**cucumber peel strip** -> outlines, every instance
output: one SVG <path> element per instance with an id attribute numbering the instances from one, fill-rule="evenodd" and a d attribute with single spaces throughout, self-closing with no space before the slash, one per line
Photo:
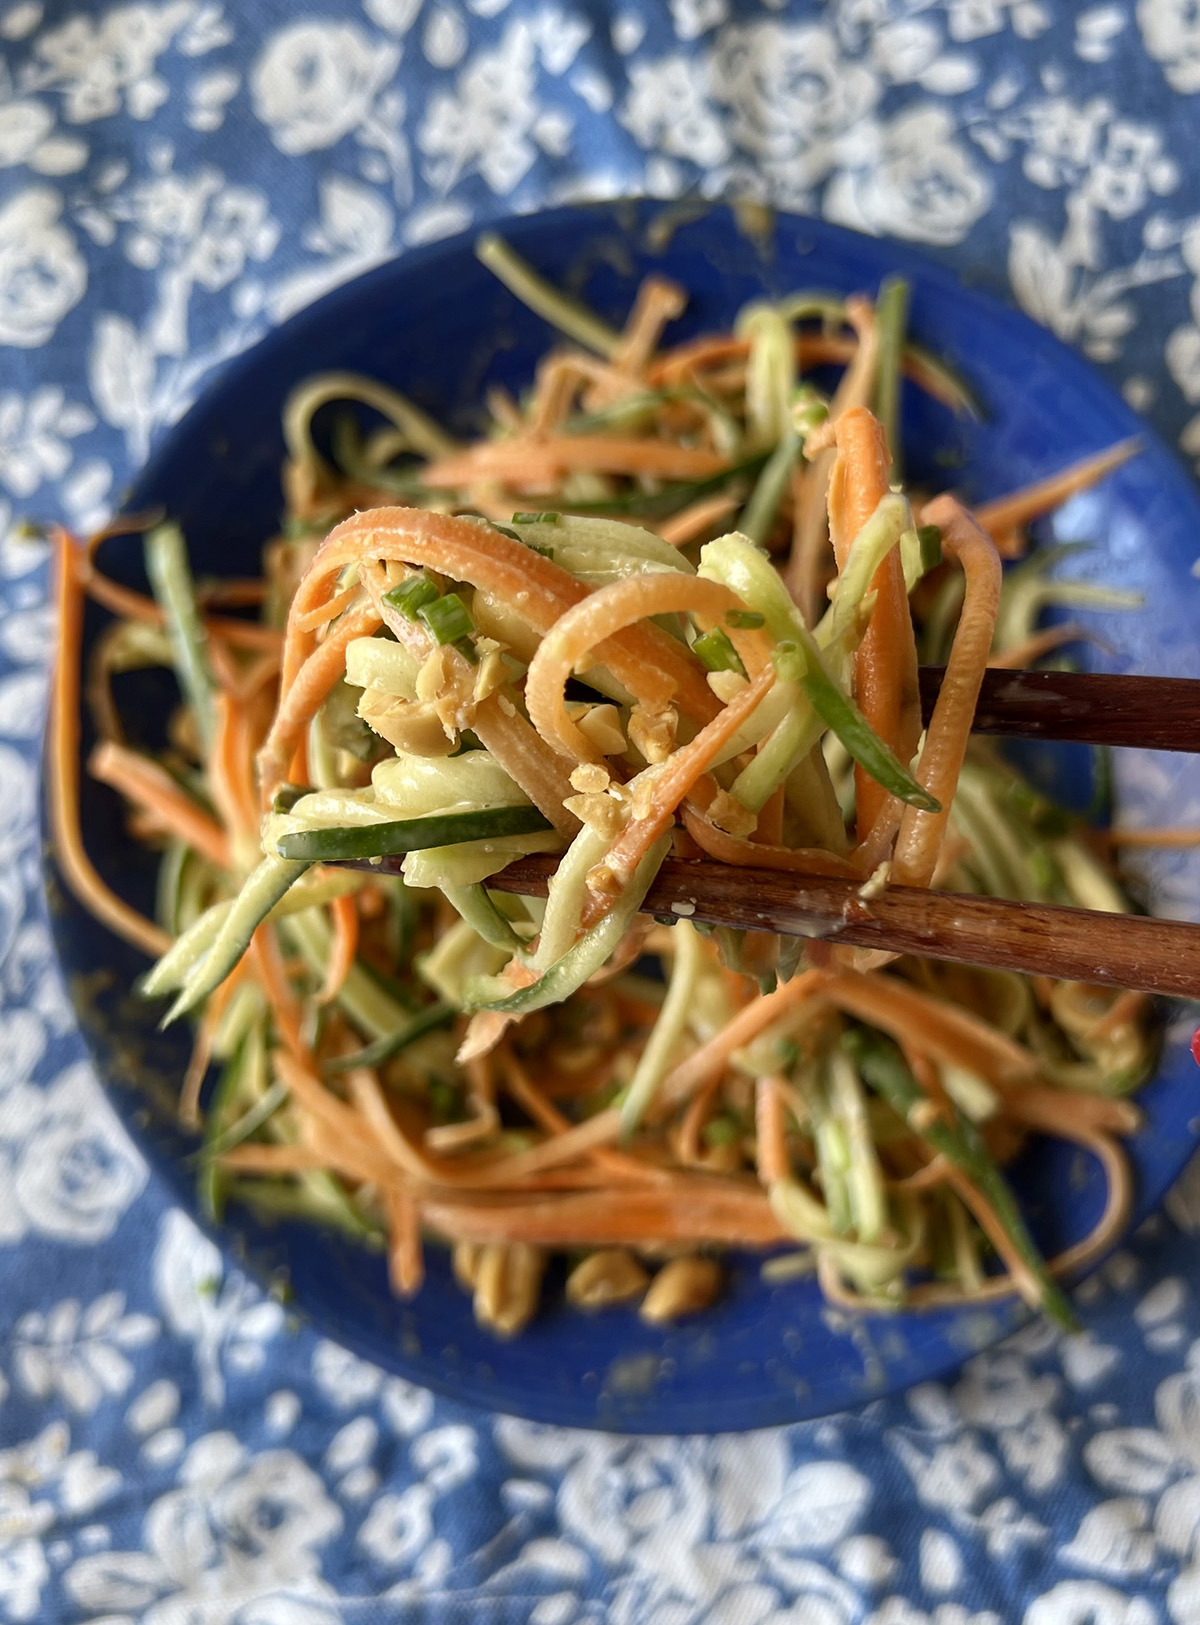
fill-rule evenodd
<path id="1" fill-rule="evenodd" d="M 480 978 L 468 984 L 466 991 L 468 1010 L 492 1010 L 507 1014 L 525 1014 L 565 1000 L 607 961 L 616 948 L 641 904 L 671 845 L 670 833 L 661 836 L 638 866 L 629 884 L 609 912 L 589 930 L 533 983 L 515 992 L 496 997 L 497 978 Z"/>

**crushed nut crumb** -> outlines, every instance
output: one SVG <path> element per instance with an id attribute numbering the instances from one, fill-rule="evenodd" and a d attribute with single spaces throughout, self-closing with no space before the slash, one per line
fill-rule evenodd
<path id="1" fill-rule="evenodd" d="M 878 897 L 886 890 L 889 883 L 892 865 L 890 860 L 883 860 L 873 871 L 866 881 L 858 889 L 857 896 L 864 901 L 870 901 Z"/>
<path id="2" fill-rule="evenodd" d="M 573 788 L 580 792 L 594 794 L 607 791 L 611 782 L 611 777 L 604 765 L 593 763 L 582 763 L 570 773 L 570 782 Z"/>
<path id="3" fill-rule="evenodd" d="M 717 671 L 707 673 L 707 682 L 711 689 L 724 703 L 728 704 L 736 695 L 749 686 L 747 679 L 734 671 Z"/>
<path id="4" fill-rule="evenodd" d="M 719 829 L 737 838 L 746 838 L 753 833 L 757 826 L 757 815 L 744 806 L 726 791 L 718 789 L 706 811 L 707 818 Z"/>
<path id="5" fill-rule="evenodd" d="M 620 803 L 608 794 L 584 793 L 565 798 L 563 806 L 605 839 L 612 839 L 620 832 L 624 821 Z"/>
<path id="6" fill-rule="evenodd" d="M 632 708 L 628 729 L 629 740 L 641 753 L 648 763 L 657 764 L 665 761 L 673 749 L 678 723 L 678 713 L 672 706 L 657 712 L 639 703 Z"/>

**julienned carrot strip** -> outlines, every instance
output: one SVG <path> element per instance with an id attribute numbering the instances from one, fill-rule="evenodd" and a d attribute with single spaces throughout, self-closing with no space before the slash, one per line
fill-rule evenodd
<path id="1" fill-rule="evenodd" d="M 451 1240 L 520 1240 L 534 1226 L 548 1237 L 563 1237 L 559 1246 L 590 1245 L 605 1238 L 605 1225 L 617 1222 L 621 1240 L 688 1240 L 737 1245 L 766 1245 L 783 1237 L 769 1219 L 765 1201 L 748 1181 L 666 1173 L 658 1183 L 621 1191 L 620 1201 L 614 1201 L 610 1180 L 597 1187 L 566 1169 L 526 1177 L 518 1191 L 479 1191 L 418 1183 L 411 1187 L 411 1197 L 431 1226 Z M 325 1095 L 311 1124 L 311 1141 L 297 1146 L 234 1145 L 220 1160 L 233 1173 L 303 1173 L 321 1167 L 392 1190 L 396 1168 L 349 1127 L 364 1121 L 331 1095 Z M 316 1081 L 291 1070 L 286 1077 L 298 1102 L 308 1103 Z M 324 1114 L 330 1108 L 338 1111 L 338 1129 Z"/>
<path id="2" fill-rule="evenodd" d="M 281 645 L 271 652 L 265 652 L 239 666 L 229 662 L 225 640 L 214 636 L 210 641 L 210 647 L 218 680 L 239 703 L 244 703 L 260 693 L 264 687 L 278 677 L 281 667 Z"/>
<path id="3" fill-rule="evenodd" d="M 705 479 L 728 467 L 728 459 L 720 452 L 657 439 L 607 436 L 567 435 L 532 441 L 487 441 L 465 451 L 429 464 L 422 470 L 422 482 L 431 489 L 453 489 L 487 480 L 499 480 L 524 490 L 552 490 L 566 473 L 579 472 L 650 476 L 671 480 Z"/>
<path id="4" fill-rule="evenodd" d="M 105 741 L 93 751 L 88 768 L 93 777 L 115 788 L 130 802 L 152 813 L 165 828 L 201 853 L 219 868 L 228 868 L 231 860 L 229 840 L 226 833 L 156 762 L 112 741 Z"/>
<path id="5" fill-rule="evenodd" d="M 345 671 L 346 646 L 356 638 L 371 635 L 380 625 L 379 613 L 369 603 L 345 615 L 302 664 L 286 693 L 281 695 L 278 708 L 259 756 L 260 787 L 263 804 L 267 806 L 289 768 L 293 753 L 302 745 L 308 724 Z"/>
<path id="6" fill-rule="evenodd" d="M 758 821 L 753 838 L 753 844 L 778 846 L 782 843 L 783 823 L 785 804 L 784 785 L 780 784 L 763 805 L 758 814 Z"/>
<path id="7" fill-rule="evenodd" d="M 743 338 L 716 336 L 698 338 L 675 348 L 658 357 L 648 370 L 648 382 L 655 386 L 668 386 L 679 383 L 689 374 L 697 374 L 704 369 L 747 358 L 751 341 Z M 795 336 L 796 360 L 801 369 L 829 364 L 844 365 L 852 362 L 858 352 L 861 340 L 857 335 L 802 331 Z M 906 357 L 906 365 L 911 374 L 916 365 L 912 357 Z"/>
<path id="8" fill-rule="evenodd" d="M 542 738 L 520 710 L 514 692 L 501 689 L 480 702 L 475 713 L 472 729 L 481 743 L 557 829 L 569 836 L 578 832 L 580 822 L 563 804 L 573 793 L 567 763 Z"/>
<path id="9" fill-rule="evenodd" d="M 87 595 L 116 615 L 150 624 L 163 624 L 163 614 L 159 605 L 152 599 L 120 584 L 100 572 L 88 562 L 81 562 L 79 566 L 83 588 Z M 205 615 L 203 619 L 206 630 L 236 647 L 264 650 L 278 650 L 282 635 L 274 628 L 255 622 L 228 617 Z"/>
<path id="10" fill-rule="evenodd" d="M 395 1184 L 386 1187 L 383 1194 L 389 1232 L 388 1247 L 389 1278 L 393 1291 L 402 1298 L 412 1297 L 421 1287 L 424 1277 L 424 1263 L 420 1232 L 420 1210 L 410 1190 Z"/>
<path id="11" fill-rule="evenodd" d="M 702 1166 L 701 1136 L 704 1126 L 711 1114 L 713 1102 L 722 1079 L 718 1075 L 705 1084 L 691 1099 L 678 1127 L 676 1142 L 680 1161 L 687 1167 Z"/>
<path id="12" fill-rule="evenodd" d="M 513 1098 L 539 1127 L 551 1134 L 565 1133 L 571 1128 L 571 1122 L 533 1081 L 528 1071 L 506 1046 L 500 1053 L 500 1063 L 504 1074 L 506 1087 Z M 590 1159 L 597 1167 L 613 1177 L 624 1180 L 634 1179 L 640 1181 L 661 1177 L 661 1172 L 635 1157 L 614 1149 L 602 1147 L 591 1151 Z"/>
<path id="13" fill-rule="evenodd" d="M 830 526 L 828 499 L 830 479 L 836 457 L 836 447 L 831 443 L 818 450 L 819 436 L 806 445 L 809 464 L 799 481 L 792 481 L 796 509 L 791 552 L 784 571 L 786 583 L 807 618 L 814 624 L 822 610 Z M 867 404 L 874 394 L 880 340 L 872 306 L 867 301 L 855 298 L 847 301 L 846 318 L 854 330 L 857 343 L 852 360 L 839 383 L 829 406 L 830 435 L 834 424 L 845 413 Z"/>
<path id="14" fill-rule="evenodd" d="M 312 1058 L 277 1049 L 273 1054 L 273 1069 L 288 1089 L 293 1101 L 316 1122 L 328 1127 L 338 1145 L 374 1162 L 374 1179 L 394 1177 L 394 1166 L 379 1138 L 373 1136 L 361 1113 L 333 1094 L 313 1071 Z M 347 1074 L 348 1080 L 356 1074 Z"/>
<path id="15" fill-rule="evenodd" d="M 487 525 L 419 510 L 396 507 L 359 513 L 333 529 L 298 588 L 291 608 L 285 658 L 285 674 L 294 642 L 312 635 L 298 632 L 299 620 L 325 599 L 327 583 L 348 564 L 374 560 L 392 560 L 429 565 L 453 578 L 493 592 L 537 631 L 545 634 L 563 612 L 587 597 L 588 585 L 555 564 Z M 698 661 L 658 626 L 636 626 L 614 636 L 605 652 L 605 663 L 616 678 L 637 695 L 649 681 L 664 680 L 675 686 L 677 703 L 703 723 L 720 710 Z M 315 707 L 310 692 L 297 699 L 287 690 L 259 764 L 263 780 L 277 783 Z M 354 618 L 348 614 L 331 637 Z M 326 644 L 309 659 L 316 660 Z"/>
<path id="16" fill-rule="evenodd" d="M 290 983 L 274 929 L 269 923 L 265 923 L 256 930 L 247 953 L 252 967 L 267 999 L 278 1035 L 289 1053 L 304 1065 L 311 1061 L 310 1052 L 303 1039 L 301 1006 Z"/>
<path id="17" fill-rule="evenodd" d="M 974 1217 L 1007 1269 L 1014 1289 L 1034 1309 L 1042 1307 L 1043 1290 L 1035 1272 L 1016 1246 L 992 1204 L 972 1179 L 951 1162 L 946 1167 L 946 1182 L 952 1186 Z"/>
<path id="18" fill-rule="evenodd" d="M 562 753 L 579 761 L 596 760 L 599 751 L 568 716 L 563 688 L 573 671 L 584 662 L 605 665 L 609 638 L 656 614 L 687 612 L 707 626 L 716 625 L 727 612 L 745 611 L 745 605 L 726 585 L 700 577 L 672 572 L 630 576 L 599 589 L 565 612 L 545 636 L 529 666 L 526 682 L 526 701 L 530 717 L 538 731 Z M 759 672 L 769 660 L 770 642 L 762 631 L 731 628 L 729 635 L 748 669 Z M 670 688 L 654 694 L 651 702 L 662 707 L 671 700 Z"/>
<path id="19" fill-rule="evenodd" d="M 264 738 L 273 713 L 275 695 L 260 692 L 239 699 L 234 736 L 231 747 L 231 771 L 233 787 L 247 835 L 257 836 L 260 831 L 257 794 L 256 753 Z"/>
<path id="20" fill-rule="evenodd" d="M 675 546 L 682 546 L 703 536 L 738 509 L 741 500 L 735 495 L 718 493 L 693 504 L 672 517 L 658 522 L 655 527 L 660 538 Z"/>
<path id="21" fill-rule="evenodd" d="M 293 627 L 289 621 L 284 637 L 282 656 L 279 696 L 279 704 L 287 697 L 300 671 L 318 648 L 317 632 L 304 630 L 298 625 Z"/>
<path id="22" fill-rule="evenodd" d="M 918 781 L 941 806 L 933 813 L 907 806 L 901 818 L 894 851 L 892 875 L 898 884 L 928 886 L 935 869 L 970 736 L 976 706 L 992 642 L 1002 583 L 1002 563 L 990 538 L 952 497 L 942 497 L 925 509 L 942 531 L 943 551 L 958 562 L 965 573 L 966 585 L 963 607 L 917 771 Z"/>
<path id="23" fill-rule="evenodd" d="M 662 276 L 650 275 L 640 284 L 632 310 L 622 333 L 620 345 L 613 357 L 614 369 L 636 377 L 644 372 L 652 359 L 667 323 L 678 318 L 686 308 L 687 298 L 685 290 L 676 283 Z"/>
<path id="24" fill-rule="evenodd" d="M 1053 1276 L 1070 1278 L 1082 1272 L 1109 1252 L 1128 1227 L 1136 1189 L 1129 1163 L 1122 1148 L 1107 1135 L 1065 1125 L 1060 1132 L 1064 1138 L 1086 1150 L 1100 1162 L 1106 1182 L 1106 1196 L 1104 1210 L 1092 1231 L 1084 1239 L 1048 1261 L 1047 1268 Z M 908 1290 L 907 1301 L 914 1307 L 946 1306 L 967 1303 L 976 1305 L 1006 1296 L 1014 1289 L 1014 1283 L 1007 1274 L 987 1277 L 977 1288 L 967 1291 L 948 1284 L 933 1282 L 919 1283 Z"/>
<path id="25" fill-rule="evenodd" d="M 1027 668 L 1036 661 L 1066 645 L 1081 643 L 1104 644 L 1080 622 L 1070 622 L 1045 628 L 988 655 L 988 668 L 1012 670 Z"/>
<path id="26" fill-rule="evenodd" d="M 534 397 L 528 423 L 520 420 L 516 428 L 516 438 L 531 438 L 539 442 L 557 428 L 570 411 L 576 395 L 583 383 L 607 370 L 607 363 L 579 352 L 553 352 L 537 367 Z"/>
<path id="27" fill-rule="evenodd" d="M 897 978 L 841 970 L 827 978 L 821 990 L 824 997 L 847 1013 L 890 1034 L 906 1050 L 928 1056 L 940 1064 L 958 1065 L 1004 1088 L 1033 1078 L 1039 1070 L 1038 1058 L 1023 1046 L 961 1008 L 921 992 Z"/>
<path id="28" fill-rule="evenodd" d="M 1116 828 L 1095 832 L 1111 846 L 1133 849 L 1140 848 L 1185 849 L 1200 846 L 1200 828 L 1179 827 L 1160 829 L 1132 829 Z"/>
<path id="29" fill-rule="evenodd" d="M 676 808 L 709 768 L 717 754 L 769 692 L 776 679 L 773 666 L 767 665 L 694 739 L 671 755 L 650 787 L 647 808 L 641 817 L 635 812 L 588 878 L 589 898 L 581 914 L 581 927 L 586 930 L 608 912 L 618 894 L 627 887 L 643 858 L 674 821 Z M 593 879 L 602 881 L 603 891 L 593 885 Z"/>
<path id="30" fill-rule="evenodd" d="M 236 658 L 228 645 L 219 640 L 209 640 L 207 650 L 210 668 L 217 688 L 226 693 L 233 692 L 239 681 L 239 668 Z"/>
<path id="31" fill-rule="evenodd" d="M 1089 488 L 1142 450 L 1142 441 L 1134 436 L 1083 460 L 1056 474 L 998 499 L 980 505 L 972 511 L 978 525 L 996 538 L 1057 508 L 1071 496 Z"/>
<path id="32" fill-rule="evenodd" d="M 774 1075 L 757 1079 L 755 1102 L 755 1125 L 758 1175 L 761 1183 L 767 1187 L 790 1177 L 791 1169 L 785 1141 L 785 1104 L 779 1078 Z"/>
<path id="33" fill-rule="evenodd" d="M 825 978 L 820 970 L 808 970 L 780 985 L 770 994 L 759 996 L 743 1007 L 724 1028 L 666 1075 L 656 1097 L 653 1115 L 660 1116 L 688 1100 L 712 1079 L 721 1076 L 734 1053 L 749 1043 L 768 1027 L 787 1016 L 800 1005 L 821 995 Z"/>
<path id="34" fill-rule="evenodd" d="M 346 1074 L 353 1097 L 390 1156 L 414 1178 L 468 1192 L 520 1188 L 534 1177 L 589 1158 L 595 1149 L 615 1142 L 620 1130 L 620 1112 L 612 1107 L 526 1150 L 513 1153 L 470 1155 L 448 1158 L 433 1157 L 406 1136 L 388 1108 L 374 1074 L 363 1069 Z"/>
<path id="35" fill-rule="evenodd" d="M 371 1136 L 388 1159 L 411 1179 L 429 1180 L 437 1164 L 402 1129 L 389 1107 L 374 1071 L 367 1068 L 356 1068 L 346 1074 L 346 1081 L 364 1131 Z M 306 1082 L 305 1087 L 324 1088 L 320 1083 L 310 1084 Z"/>
<path id="36" fill-rule="evenodd" d="M 342 1135 L 352 1123 L 351 1138 L 367 1138 L 410 1178 L 425 1184 L 467 1191 L 509 1188 L 546 1171 L 583 1158 L 596 1146 L 613 1142 L 619 1131 L 619 1112 L 612 1108 L 524 1152 L 443 1158 L 431 1155 L 407 1135 L 385 1101 L 375 1073 L 362 1067 L 346 1073 L 346 1081 L 357 1111 L 331 1095 L 309 1066 L 280 1056 L 277 1065 L 295 1096 Z"/>
<path id="37" fill-rule="evenodd" d="M 267 584 L 260 578 L 233 578 L 226 581 L 199 586 L 197 590 L 198 599 L 202 606 L 241 607 L 256 607 L 263 603 L 267 595 Z"/>
<path id="38" fill-rule="evenodd" d="M 325 603 L 298 620 L 297 629 L 301 632 L 315 632 L 337 616 L 352 606 L 360 595 L 361 589 L 357 583 L 352 583 Z"/>
<path id="39" fill-rule="evenodd" d="M 330 960 L 324 981 L 315 1001 L 321 1005 L 327 1004 L 336 998 L 343 986 L 356 957 L 359 937 L 359 919 L 356 898 L 350 893 L 331 900 L 330 907 L 333 923 L 333 933 Z"/>
<path id="40" fill-rule="evenodd" d="M 659 357 L 649 370 L 648 379 L 653 386 L 668 386 L 703 373 L 703 369 L 744 358 L 749 350 L 748 340 L 720 336 L 699 338 L 669 351 Z M 825 365 L 849 365 L 855 360 L 862 342 L 860 335 L 804 330 L 795 335 L 797 365 L 803 370 Z M 904 374 L 926 393 L 957 411 L 963 410 L 965 403 L 961 389 L 957 389 L 917 350 L 907 349 L 903 358 Z"/>
<path id="41" fill-rule="evenodd" d="M 424 1222 L 449 1240 L 473 1242 L 524 1242 L 553 1247 L 616 1245 L 654 1240 L 766 1247 L 787 1238 L 763 1191 L 749 1182 L 707 1180 L 694 1177 L 681 1186 L 651 1186 L 622 1192 L 619 1201 L 608 1191 L 588 1191 L 484 1204 L 439 1197 L 422 1202 Z"/>
<path id="42" fill-rule="evenodd" d="M 721 862 L 742 866 L 844 878 L 857 878 L 859 873 L 850 862 L 836 854 L 819 848 L 793 848 L 735 837 L 719 829 L 708 820 L 698 806 L 689 801 L 682 810 L 685 828 L 703 850 Z"/>
<path id="43" fill-rule="evenodd" d="M 357 514 L 332 530 L 298 589 L 289 621 L 289 640 L 292 622 L 324 599 L 326 585 L 345 565 L 373 559 L 422 564 L 494 594 L 538 633 L 546 634 L 560 616 L 589 595 L 589 585 L 553 562 L 493 528 L 472 520 L 435 514 L 425 510 L 393 507 Z M 605 663 L 623 685 L 637 694 L 651 673 L 664 673 L 675 686 L 679 703 L 700 721 L 707 721 L 720 707 L 706 682 L 703 668 L 678 642 L 656 626 L 638 626 L 615 635 L 605 653 Z"/>
<path id="44" fill-rule="evenodd" d="M 235 840 L 256 838 L 258 831 L 258 818 L 252 787 L 248 782 L 246 770 L 251 765 L 249 744 L 246 734 L 246 711 L 244 703 L 238 705 L 229 692 L 218 692 L 215 702 L 215 729 L 208 769 L 208 777 L 212 798 L 229 834 Z"/>
<path id="45" fill-rule="evenodd" d="M 726 335 L 700 337 L 663 353 L 652 362 L 647 371 L 647 380 L 651 387 L 670 387 L 679 383 L 698 370 L 732 360 L 743 359 L 749 354 L 750 340 Z"/>
<path id="46" fill-rule="evenodd" d="M 57 656 L 52 679 L 47 757 L 50 817 L 54 836 L 54 855 L 63 878 L 76 897 L 112 931 L 151 957 L 159 958 L 171 944 L 171 937 L 119 898 L 99 876 L 84 847 L 79 810 L 81 649 L 83 624 L 83 595 L 80 564 L 74 540 L 65 530 L 57 529 L 51 534 L 55 553 L 55 592 L 58 622 Z"/>
<path id="47" fill-rule="evenodd" d="M 915 640 L 899 550 L 894 548 L 883 560 L 872 582 L 877 601 L 855 659 L 856 696 L 860 710 L 873 729 L 906 764 L 915 750 L 921 727 Z M 843 567 L 853 540 L 889 490 L 890 455 L 881 425 L 864 406 L 846 411 L 834 424 L 838 453 L 830 479 L 829 496 L 830 535 L 839 569 Z M 856 823 L 860 842 L 868 834 L 887 798 L 887 792 L 860 767 L 855 767 Z"/>
<path id="48" fill-rule="evenodd" d="M 187 1127 L 199 1128 L 201 1121 L 199 1106 L 200 1096 L 212 1055 L 213 1042 L 233 994 L 243 977 L 243 968 L 240 963 L 209 999 L 197 1025 L 192 1052 L 180 1092 L 179 1117 Z"/>
<path id="49" fill-rule="evenodd" d="M 1010 1104 L 1011 1114 L 1026 1125 L 1051 1134 L 1068 1134 L 1079 1129 L 1091 1132 L 1109 1132 L 1125 1136 L 1136 1132 L 1144 1121 L 1143 1113 L 1134 1101 L 1079 1092 L 1034 1087 L 1015 1094 Z"/>
<path id="50" fill-rule="evenodd" d="M 286 775 L 288 782 L 298 785 L 307 785 L 309 781 L 308 748 L 308 736 L 306 731 L 296 744 Z"/>

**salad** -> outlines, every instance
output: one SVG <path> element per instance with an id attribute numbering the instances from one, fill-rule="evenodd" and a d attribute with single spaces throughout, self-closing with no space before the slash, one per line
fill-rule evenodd
<path id="1" fill-rule="evenodd" d="M 654 1323 L 705 1310 L 720 1297 L 727 1250 L 757 1250 L 774 1281 L 815 1272 L 829 1300 L 873 1308 L 979 1301 L 1014 1291 L 1062 1323 L 1072 1318 L 1060 1281 L 1111 1245 L 1130 1212 L 1131 1178 L 1120 1141 L 1139 1121 L 1129 1095 L 1150 1071 L 1155 1039 L 1145 996 L 694 923 L 684 905 L 656 920 L 640 907 L 666 855 L 856 879 L 864 906 L 890 883 L 1128 911 L 1105 838 L 1052 804 L 969 732 L 984 668 L 1059 659 L 1086 634 L 1071 621 L 1041 625 L 1046 607 L 1128 602 L 1098 585 L 1050 579 L 1047 552 L 1026 555 L 1027 526 L 1131 454 L 1125 445 L 973 512 L 951 495 L 904 490 L 901 391 L 926 390 L 958 413 L 973 410 L 963 386 L 906 334 L 907 286 L 894 278 L 873 299 L 808 293 L 743 309 L 732 332 L 672 343 L 686 290 L 651 276 L 620 331 L 543 281 L 496 238 L 482 239 L 480 257 L 559 334 L 523 396 L 488 390 L 485 433 L 464 443 L 391 388 L 347 373 L 312 377 L 285 411 L 284 520 L 253 579 L 197 580 L 177 527 L 146 530 L 147 595 L 103 573 L 101 537 L 57 536 L 60 643 L 48 766 L 57 854 L 65 879 L 101 920 L 154 959 L 141 991 L 196 1031 L 179 1111 L 202 1131 L 201 1196 L 215 1218 L 231 1200 L 345 1229 L 386 1251 L 395 1292 L 419 1291 L 427 1245 L 446 1245 L 480 1322 L 510 1336 L 537 1314 L 548 1264 L 562 1263 L 569 1305 L 629 1304 Z M 1102 1162 L 1109 1198 L 1092 1236 L 1057 1260 L 1041 1257 L 1004 1170 L 1037 1133 L 1073 1141 Z M 88 857 L 79 818 L 81 706 L 88 705 L 98 740 L 86 768 L 125 798 L 131 836 L 161 852 L 157 919 L 144 918 L 105 884 Z M 120 701 L 127 672 L 173 670 L 179 698 L 164 739 L 144 742 Z M 488 883 L 514 859 L 539 851 L 557 857 L 547 898 L 515 897 Z M 947 668 L 930 722 L 921 727 L 917 659 Z M 87 598 L 112 612 L 86 672 L 79 651 Z"/>

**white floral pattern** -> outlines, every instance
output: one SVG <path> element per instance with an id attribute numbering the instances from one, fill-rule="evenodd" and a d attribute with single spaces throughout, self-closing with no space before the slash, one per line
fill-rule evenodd
<path id="1" fill-rule="evenodd" d="M 41 346 L 52 337 L 64 315 L 83 297 L 88 273 L 74 236 L 61 219 L 63 205 L 58 195 L 46 185 L 33 185 L 14 196 L 0 208 L 0 344 L 30 348 Z"/>
<path id="2" fill-rule="evenodd" d="M 1200 10 L 1185 0 L 675 0 L 657 7 L 561 0 L 344 0 L 255 7 L 249 0 L 0 0 L 0 1007 L 0 1620 L 139 1625 L 329 1625 L 358 1618 L 523 1619 L 551 1625 L 1200 1625 L 1200 1298 L 1193 1285 L 1200 1165 L 1186 1175 L 1160 1218 L 1085 1287 L 1089 1330 L 1064 1340 L 1036 1326 L 943 1382 L 823 1423 L 736 1438 L 613 1439 L 486 1417 L 442 1401 L 297 1326 L 177 1210 L 131 1146 L 83 1060 L 38 897 L 35 760 L 50 642 L 43 547 L 20 538 L 21 516 L 93 525 L 215 365 L 321 293 L 411 245 L 550 200 L 638 192 L 758 198 L 924 244 L 1094 357 L 1200 465 L 1200 186 L 1193 157 L 1200 72 Z M 1196 854 L 1178 853 L 1166 883 L 1192 883 Z M 1148 755 L 1128 771 L 1163 773 Z"/>
<path id="3" fill-rule="evenodd" d="M 292 1451 L 270 1450 L 251 1457 L 231 1433 L 217 1432 L 198 1438 L 180 1462 L 176 1487 L 153 1502 L 146 1513 L 143 1547 L 135 1551 L 108 1551 L 79 1559 L 67 1570 L 63 1586 L 88 1619 L 136 1610 L 147 1625 L 162 1625 L 203 1608 L 203 1617 L 222 1625 L 238 1617 L 248 1596 L 256 1599 L 255 1619 L 286 1619 L 294 1606 L 303 1620 L 334 1619 L 333 1596 L 318 1578 L 320 1549 L 341 1531 L 342 1516 L 317 1475 Z"/>

